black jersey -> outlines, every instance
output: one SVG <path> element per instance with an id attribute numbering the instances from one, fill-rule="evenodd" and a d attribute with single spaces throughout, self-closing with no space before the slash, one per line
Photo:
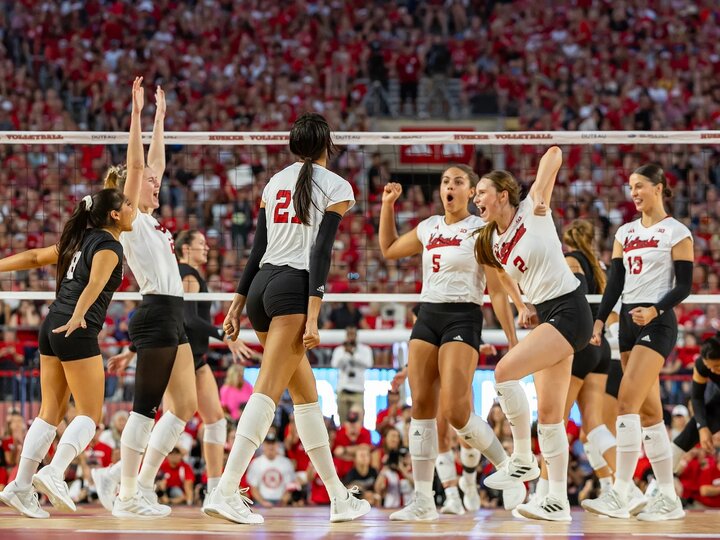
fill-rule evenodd
<path id="1" fill-rule="evenodd" d="M 123 273 L 123 247 L 108 231 L 101 229 L 88 229 L 85 233 L 79 250 L 74 254 L 65 276 L 62 279 L 56 299 L 49 308 L 52 313 L 71 316 L 82 293 L 89 281 L 93 258 L 96 253 L 105 250 L 113 251 L 118 256 L 118 262 L 98 297 L 88 310 L 85 316 L 85 320 L 89 327 L 100 330 L 104 324 L 107 310 L 113 294 L 121 284 Z"/>
<path id="2" fill-rule="evenodd" d="M 192 349 L 193 355 L 201 355 L 206 353 L 208 349 L 208 341 L 211 336 L 221 338 L 222 334 L 220 329 L 212 325 L 210 312 L 211 306 L 211 302 L 207 301 L 184 301 L 184 320 L 186 332 Z M 207 284 L 198 271 L 190 265 L 183 263 L 179 263 L 179 267 L 180 275 L 182 279 L 189 275 L 193 276 L 199 282 L 199 292 L 208 292 Z"/>
<path id="3" fill-rule="evenodd" d="M 720 374 L 716 374 L 711 371 L 705 364 L 701 356 L 698 356 L 695 362 L 695 368 L 699 375 L 710 380 L 716 385 L 720 386 Z"/>
<path id="4" fill-rule="evenodd" d="M 583 252 L 577 250 L 566 254 L 567 257 L 572 257 L 576 259 L 582 268 L 587 286 L 587 294 L 602 294 L 598 287 L 597 281 L 596 281 L 592 266 L 589 260 Z M 599 304 L 592 303 L 590 305 L 594 321 L 599 309 Z"/>

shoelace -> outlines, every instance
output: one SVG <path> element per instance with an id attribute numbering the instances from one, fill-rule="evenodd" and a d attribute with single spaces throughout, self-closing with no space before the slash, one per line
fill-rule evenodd
<path id="1" fill-rule="evenodd" d="M 241 488 L 243 489 L 238 489 L 235 493 L 243 504 L 245 505 L 245 507 L 249 509 L 249 506 L 254 504 L 254 503 L 246 494 L 249 490 L 249 488 Z"/>
<path id="2" fill-rule="evenodd" d="M 619 509 L 623 506 L 620 499 L 615 491 L 611 489 L 611 490 L 602 495 L 601 495 L 600 499 L 607 505 L 615 509 Z"/>
<path id="3" fill-rule="evenodd" d="M 670 510 L 672 501 L 668 497 L 663 494 L 659 494 L 659 495 L 652 499 L 648 505 L 648 509 L 643 512 L 646 513 L 662 513 L 666 512 Z"/>
<path id="4" fill-rule="evenodd" d="M 348 489 L 349 497 L 352 506 L 356 507 L 360 504 L 360 500 L 353 496 L 361 493 L 359 486 L 355 485 L 352 486 L 352 487 Z"/>
<path id="5" fill-rule="evenodd" d="M 39 497 L 38 493 L 34 490 L 30 490 L 27 496 L 21 498 L 22 501 L 25 505 L 30 507 L 35 510 L 40 510 L 41 508 L 39 501 Z"/>

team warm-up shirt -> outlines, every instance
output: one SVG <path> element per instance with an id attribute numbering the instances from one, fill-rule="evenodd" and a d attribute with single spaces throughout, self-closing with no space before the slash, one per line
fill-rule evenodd
<path id="1" fill-rule="evenodd" d="M 123 247 L 109 232 L 101 229 L 87 229 L 80 248 L 74 255 L 66 273 L 62 280 L 56 299 L 49 308 L 51 312 L 68 316 L 72 315 L 79 298 L 89 281 L 93 258 L 95 254 L 103 250 L 113 251 L 118 257 L 118 262 L 111 275 L 98 297 L 88 310 L 85 316 L 85 320 L 89 327 L 100 330 L 104 323 L 108 306 L 114 293 L 122 282 L 122 269 Z"/>
<path id="2" fill-rule="evenodd" d="M 550 211 L 544 216 L 533 215 L 534 203 L 529 194 L 519 205 L 516 214 L 507 230 L 500 236 L 496 230 L 493 235 L 493 252 L 504 269 L 518 284 L 531 303 L 536 305 L 572 292 L 579 287 L 580 282 L 573 274 L 565 260 L 560 241 Z"/>
<path id="3" fill-rule="evenodd" d="M 436 215 L 423 220 L 416 229 L 418 239 L 423 245 L 422 261 L 423 267 L 423 285 L 421 295 L 421 302 L 438 303 L 462 303 L 469 302 L 481 305 L 485 287 L 485 276 L 481 266 L 475 261 L 474 250 L 475 241 L 474 232 L 486 224 L 481 218 L 471 215 L 459 222 L 448 226 L 443 215 Z"/>
<path id="4" fill-rule="evenodd" d="M 277 266 L 288 266 L 301 270 L 309 270 L 310 257 L 324 213 L 328 207 L 343 201 L 350 201 L 350 208 L 355 202 L 352 186 L 345 179 L 319 165 L 313 165 L 313 182 L 310 226 L 303 226 L 297 217 L 292 200 L 302 163 L 294 163 L 273 176 L 264 189 L 262 197 L 266 210 L 268 247 L 261 261 L 260 266 L 267 263 Z"/>
<path id="5" fill-rule="evenodd" d="M 128 264 L 140 288 L 140 293 L 144 295 L 148 294 L 165 295 L 183 297 L 184 291 L 174 251 L 174 241 L 171 233 L 161 225 L 152 215 L 138 211 L 134 221 L 132 231 L 124 232 L 121 236 L 121 242 L 123 246 Z"/>
<path id="6" fill-rule="evenodd" d="M 614 238 L 623 246 L 623 261 L 625 269 L 625 280 L 622 297 L 623 304 L 655 303 L 674 287 L 675 278 L 672 248 L 682 240 L 691 236 L 689 229 L 672 217 L 668 217 L 649 227 L 642 226 L 641 219 L 622 225 L 618 230 Z"/>

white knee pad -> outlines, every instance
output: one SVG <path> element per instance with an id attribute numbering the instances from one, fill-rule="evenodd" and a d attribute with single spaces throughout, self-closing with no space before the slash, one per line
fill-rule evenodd
<path id="1" fill-rule="evenodd" d="M 549 458 L 557 456 L 568 451 L 568 441 L 564 423 L 561 422 L 556 424 L 538 424 L 538 428 L 539 444 L 541 452 L 544 458 Z"/>
<path id="2" fill-rule="evenodd" d="M 590 465 L 594 471 L 600 470 L 608 465 L 606 461 L 603 457 L 597 450 L 595 446 L 589 441 L 584 444 L 584 450 L 588 461 Z"/>
<path id="3" fill-rule="evenodd" d="M 143 454 L 147 448 L 154 422 L 155 420 L 135 412 L 131 412 L 121 436 L 121 444 Z"/>
<path id="4" fill-rule="evenodd" d="M 510 381 L 502 383 L 496 383 L 495 388 L 498 396 L 498 400 L 501 407 L 508 420 L 512 420 L 529 410 L 529 404 L 525 393 L 518 381 Z"/>
<path id="5" fill-rule="evenodd" d="M 50 448 L 56 436 L 57 427 L 39 418 L 36 418 L 32 423 L 23 442 L 21 457 L 36 462 L 42 462 Z"/>
<path id="6" fill-rule="evenodd" d="M 672 447 L 664 423 L 661 423 L 642 429 L 642 440 L 646 455 L 650 462 L 654 463 L 672 458 Z"/>
<path id="7" fill-rule="evenodd" d="M 637 414 L 627 414 L 618 416 L 616 423 L 616 430 L 617 436 L 616 438 L 617 452 L 640 452 L 642 444 L 640 416 Z"/>
<path id="8" fill-rule="evenodd" d="M 176 445 L 187 423 L 168 411 L 164 413 L 153 429 L 147 446 L 156 450 L 164 455 L 168 455 Z"/>
<path id="9" fill-rule="evenodd" d="M 461 447 L 460 453 L 461 463 L 465 469 L 476 469 L 480 462 L 481 456 L 481 452 L 474 448 L 469 448 Z"/>
<path id="10" fill-rule="evenodd" d="M 605 454 L 610 449 L 616 446 L 616 441 L 615 437 L 605 424 L 601 424 L 588 433 L 587 437 L 593 448 L 601 455 Z"/>
<path id="11" fill-rule="evenodd" d="M 215 444 L 224 446 L 227 440 L 227 420 L 224 418 L 216 422 L 204 425 L 203 442 L 211 444 Z"/>
<path id="12" fill-rule="evenodd" d="M 58 444 L 68 444 L 73 447 L 77 455 L 84 451 L 87 446 L 95 435 L 96 427 L 95 421 L 88 416 L 78 415 L 69 423 Z"/>
<path id="13" fill-rule="evenodd" d="M 436 419 L 419 420 L 411 419 L 409 434 L 409 450 L 412 457 L 416 459 L 433 461 L 437 458 L 439 449 Z"/>
<path id="14" fill-rule="evenodd" d="M 263 394 L 257 393 L 253 393 L 248 401 L 238 424 L 236 432 L 236 437 L 244 437 L 257 447 L 262 443 L 274 419 L 276 406 L 273 400 L 269 397 Z"/>
<path id="15" fill-rule="evenodd" d="M 452 450 L 447 452 L 441 453 L 437 457 L 435 465 L 440 481 L 444 484 L 450 481 L 457 479 L 457 473 L 455 465 L 454 454 Z"/>
<path id="16" fill-rule="evenodd" d="M 487 422 L 474 413 L 471 413 L 468 423 L 460 429 L 456 430 L 460 439 L 479 451 L 483 451 L 491 445 L 496 438 L 494 432 Z"/>
<path id="17" fill-rule="evenodd" d="M 312 403 L 296 405 L 294 408 L 294 416 L 298 435 L 306 452 L 325 446 L 329 446 L 329 439 L 327 430 L 319 403 Z"/>

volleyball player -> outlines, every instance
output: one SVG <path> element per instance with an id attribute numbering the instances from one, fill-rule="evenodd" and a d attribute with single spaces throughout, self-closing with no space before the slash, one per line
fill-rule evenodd
<path id="1" fill-rule="evenodd" d="M 161 517 L 170 514 L 170 507 L 158 504 L 154 489 L 154 481 L 160 466 L 183 432 L 186 423 L 197 409 L 193 355 L 183 325 L 183 285 L 174 252 L 173 237 L 151 214 L 159 205 L 159 193 L 165 166 L 164 133 L 165 95 L 159 86 L 156 93 L 156 110 L 152 137 L 140 192 L 139 209 L 133 223 L 133 231 L 122 238 L 126 259 L 139 285 L 143 300 L 130 321 L 129 334 L 138 355 L 133 408 L 121 438 L 120 492 L 113 504 L 113 515 L 117 517 Z M 105 179 L 105 187 L 116 187 L 128 191 L 124 169 L 112 168 Z M 94 475 L 98 491 L 111 492 L 106 486 L 109 471 L 105 470 Z M 165 393 L 166 411 L 154 427 L 154 418 Z"/>
<path id="2" fill-rule="evenodd" d="M 440 194 L 445 214 L 429 217 L 411 231 L 399 236 L 395 226 L 394 204 L 401 194 L 402 188 L 397 182 L 386 185 L 382 199 L 379 234 L 380 246 L 385 259 L 397 259 L 422 253 L 423 269 L 423 284 L 419 312 L 410 337 L 409 348 L 408 376 L 413 402 L 413 408 L 409 434 L 409 448 L 413 463 L 414 499 L 409 505 L 391 515 L 390 520 L 407 521 L 425 521 L 439 518 L 433 499 L 432 485 L 439 445 L 436 417 L 440 408 L 445 419 L 456 429 L 460 438 L 478 451 L 485 453 L 497 468 L 509 459 L 491 427 L 472 411 L 472 380 L 476 369 L 482 324 L 482 307 L 486 276 L 472 257 L 474 242 L 473 236 L 485 222 L 469 212 L 468 205 L 474 195 L 478 177 L 468 166 L 458 165 L 446 169 L 441 178 Z M 491 271 L 487 277 L 493 305 L 510 344 L 517 342 L 514 323 L 506 292 L 497 280 L 496 272 Z M 526 489 L 518 481 L 512 486 L 516 506 L 524 499 Z M 516 288 L 515 300 L 520 302 L 520 294 Z"/>
<path id="3" fill-rule="evenodd" d="M 716 335 L 703 342 L 700 355 L 694 363 L 691 397 L 694 418 L 689 421 L 681 433 L 674 438 L 672 447 L 673 461 L 673 471 L 677 470 L 684 455 L 699 443 L 703 449 L 711 455 L 715 453 L 715 448 L 713 442 L 713 435 L 720 431 L 720 393 L 718 389 L 720 385 L 720 336 Z M 707 381 L 714 383 L 714 391 L 706 398 Z"/>
<path id="4" fill-rule="evenodd" d="M 615 438 L 603 423 L 602 408 L 611 354 L 610 346 L 603 335 L 601 346 L 588 345 L 573 355 L 570 384 L 565 406 L 565 421 L 567 422 L 573 405 L 577 402 L 581 414 L 585 452 L 591 465 L 597 474 L 603 489 L 609 489 L 612 484 L 612 469 L 603 456 L 614 457 Z M 563 234 L 563 242 L 572 251 L 566 252 L 565 259 L 572 272 L 580 282 L 584 294 L 601 294 L 605 287 L 606 275 L 592 247 L 594 239 L 594 227 L 589 221 L 578 219 L 569 224 Z M 541 475 L 534 496 L 542 498 L 548 493 L 547 467 L 542 467 Z M 596 305 L 590 305 L 593 316 L 597 309 Z"/>
<path id="5" fill-rule="evenodd" d="M 541 452 L 548 468 L 549 483 L 547 495 L 518 506 L 518 512 L 526 517 L 556 521 L 571 521 L 567 490 L 567 475 L 569 452 L 564 421 L 565 400 L 570 386 L 572 355 L 586 346 L 592 334 L 592 315 L 579 281 L 573 274 L 565 260 L 549 207 L 556 177 L 562 162 L 562 155 L 559 147 L 551 147 L 540 160 L 536 178 L 526 198 L 520 202 L 518 182 L 507 171 L 493 171 L 482 177 L 478 185 L 475 201 L 481 216 L 488 224 L 479 233 L 476 244 L 476 258 L 481 264 L 498 269 L 501 281 L 510 288 L 516 280 L 527 297 L 536 308 L 539 324 L 498 362 L 495 373 L 498 400 L 511 426 L 514 444 L 513 454 L 503 467 L 485 479 L 485 486 L 501 490 L 519 481 L 536 479 L 540 472 L 531 449 L 529 402 L 518 380 L 533 373 L 538 403 L 538 432 Z M 527 307 L 519 305 L 520 324 L 527 325 L 532 317 Z"/>
<path id="6" fill-rule="evenodd" d="M 230 350 L 235 360 L 252 356 L 252 351 L 240 340 L 233 341 L 225 338 L 223 331 L 211 324 L 210 309 L 210 302 L 200 302 L 184 301 L 184 320 L 186 331 L 193 355 L 195 368 L 195 383 L 198 401 L 198 409 L 203 425 L 203 455 L 206 464 L 208 493 L 218 485 L 222 470 L 225 444 L 227 439 L 227 424 L 219 397 L 219 393 L 216 380 L 205 359 L 211 336 L 224 341 Z M 207 262 L 208 247 L 204 235 L 196 230 L 180 231 L 176 237 L 174 243 L 185 293 L 208 292 L 207 284 L 200 272 L 201 266 Z M 111 511 L 116 494 L 117 482 L 108 477 L 119 474 L 120 464 L 115 471 L 103 473 L 98 469 L 92 470 L 101 504 Z M 122 371 L 136 354 L 132 349 L 113 357 L 110 362 L 113 366 L 113 370 Z"/>
<path id="7" fill-rule="evenodd" d="M 299 160 L 273 176 L 263 191 L 252 250 L 224 324 L 224 330 L 236 340 L 238 334 L 240 314 L 247 304 L 248 317 L 264 348 L 263 360 L 254 390 L 239 421 L 233 446 L 218 487 L 208 495 L 204 508 L 206 514 L 240 523 L 263 523 L 262 516 L 252 513 L 248 505 L 250 501 L 238 487 L 242 476 L 273 421 L 277 403 L 287 387 L 293 400 L 296 429 L 305 450 L 328 491 L 331 501 L 331 522 L 351 520 L 370 512 L 369 502 L 355 498 L 339 479 L 333 463 L 327 431 L 318 401 L 315 378 L 305 353 L 319 344 L 318 318 L 331 261 L 332 248 L 341 218 L 354 204 L 354 195 L 350 183 L 326 169 L 333 146 L 327 121 L 319 114 L 305 113 L 295 122 L 290 132 L 290 150 Z"/>
<path id="8" fill-rule="evenodd" d="M 42 401 L 38 417 L 34 420 L 25 437 L 16 478 L 0 494 L 0 501 L 33 518 L 46 518 L 50 515 L 40 507 L 35 489 L 46 494 L 55 508 L 76 511 L 75 505 L 64 481 L 65 470 L 86 447 L 95 435 L 96 426 L 101 420 L 104 395 L 104 369 L 98 339 L 112 295 L 121 283 L 123 249 L 118 237 L 125 231 L 130 231 L 138 203 L 143 165 L 140 120 L 143 99 L 142 78 L 136 78 L 133 85 L 132 97 L 133 109 L 127 155 L 128 171 L 128 188 L 125 195 L 114 189 L 104 189 L 92 196 L 88 195 L 83 198 L 64 227 L 58 244 L 28 251 L 0 260 L 0 272 L 24 270 L 57 263 L 57 282 L 56 299 L 50 306 L 39 333 L 40 371 Z M 65 416 L 71 393 L 74 399 L 77 415 L 66 427 L 50 464 L 35 474 L 56 436 L 56 428 Z"/>
<path id="9" fill-rule="evenodd" d="M 617 469 L 613 489 L 594 500 L 587 500 L 582 506 L 592 512 L 618 518 L 630 517 L 629 495 L 637 462 L 643 445 L 654 472 L 658 488 L 645 508 L 637 517 L 645 522 L 684 518 L 684 510 L 674 488 L 671 444 L 663 420 L 659 386 L 659 371 L 676 343 L 678 327 L 673 308 L 690 294 L 693 268 L 693 239 L 687 227 L 668 215 L 662 197 L 669 195 L 665 174 L 657 164 L 646 164 L 637 169 L 629 178 L 632 199 L 642 217 L 620 227 L 615 236 L 611 272 L 594 327 L 593 343 L 599 343 L 603 325 L 617 299 L 622 295 L 619 341 L 624 371 L 618 395 L 617 442 Z"/>

